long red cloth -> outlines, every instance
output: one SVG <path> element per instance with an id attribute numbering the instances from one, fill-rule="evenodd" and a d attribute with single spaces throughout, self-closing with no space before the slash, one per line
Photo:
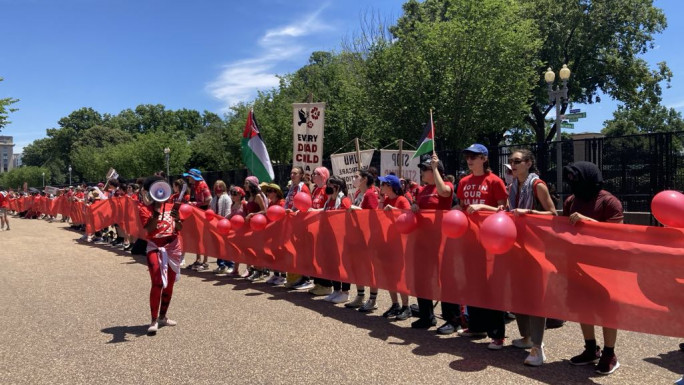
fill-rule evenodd
<path id="1" fill-rule="evenodd" d="M 428 211 L 419 213 L 418 228 L 412 233 L 404 236 L 398 232 L 395 222 L 400 212 L 373 211 L 293 213 L 259 231 L 251 231 L 248 224 L 224 237 L 216 229 L 217 220 L 207 221 L 202 211 L 195 209 L 183 223 L 182 237 L 186 251 L 290 272 L 377 287 L 420 297 L 534 315 L 544 316 L 654 334 L 684 337 L 684 230 L 608 223 L 581 223 L 573 227 L 566 217 L 524 216 L 515 218 L 518 240 L 508 253 L 497 255 L 488 254 L 479 242 L 480 225 L 488 213 L 477 213 L 470 216 L 469 230 L 459 239 L 446 238 L 441 232 L 442 211 Z M 122 197 L 99 202 L 89 207 L 86 221 L 90 229 L 98 229 L 117 222 L 131 234 L 142 234 L 135 201 Z"/>

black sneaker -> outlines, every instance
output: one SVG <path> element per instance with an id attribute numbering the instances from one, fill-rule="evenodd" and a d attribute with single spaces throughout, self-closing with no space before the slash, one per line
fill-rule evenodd
<path id="1" fill-rule="evenodd" d="M 564 320 L 555 319 L 551 318 L 547 318 L 546 321 L 546 329 L 554 329 L 559 328 L 563 326 L 565 322 Z"/>
<path id="2" fill-rule="evenodd" d="M 444 324 L 437 329 L 437 333 L 443 335 L 448 335 L 452 334 L 456 331 L 456 327 L 450 322 L 445 322 Z"/>
<path id="3" fill-rule="evenodd" d="M 600 358 L 598 364 L 596 368 L 596 372 L 603 375 L 607 375 L 612 373 L 620 367 L 620 365 L 615 354 L 610 355 L 604 354 Z"/>
<path id="4" fill-rule="evenodd" d="M 382 314 L 382 317 L 387 318 L 393 318 L 397 316 L 400 311 L 400 307 L 399 304 L 395 303 L 393 304 L 392 304 L 390 308 Z"/>
<path id="5" fill-rule="evenodd" d="M 420 317 L 420 313 L 418 304 L 411 304 L 410 307 L 411 312 L 413 317 Z"/>
<path id="6" fill-rule="evenodd" d="M 684 351 L 684 343 L 680 343 L 679 346 L 681 351 Z"/>
<path id="7" fill-rule="evenodd" d="M 411 327 L 417 329 L 427 329 L 431 327 L 436 326 L 437 323 L 436 318 L 432 317 L 427 319 L 423 318 L 419 318 L 419 319 L 413 322 L 412 321 Z"/>
<path id="8" fill-rule="evenodd" d="M 573 365 L 579 366 L 593 364 L 599 361 L 601 355 L 601 351 L 599 346 L 596 347 L 595 351 L 591 351 L 585 347 L 585 350 L 581 354 L 571 358 L 569 362 Z"/>
<path id="9" fill-rule="evenodd" d="M 401 321 L 405 320 L 411 317 L 412 315 L 411 309 L 407 306 L 403 306 L 399 311 L 399 312 L 396 316 L 396 320 Z"/>

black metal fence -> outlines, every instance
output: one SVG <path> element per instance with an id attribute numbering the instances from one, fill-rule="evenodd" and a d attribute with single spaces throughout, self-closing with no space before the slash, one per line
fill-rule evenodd
<path id="1" fill-rule="evenodd" d="M 660 191 L 669 189 L 680 190 L 684 189 L 684 149 L 682 145 L 684 138 L 684 132 L 670 132 L 616 137 L 607 137 L 567 140 L 561 143 L 563 165 L 578 161 L 587 161 L 595 163 L 603 173 L 604 188 L 614 194 L 622 201 L 625 211 L 634 212 L 650 212 L 650 203 L 653 196 Z M 531 145 L 501 146 L 498 153 L 499 167 L 503 166 L 513 148 L 529 148 L 546 167 L 540 168 L 541 178 L 545 180 L 552 190 L 556 190 L 556 150 L 559 142 L 553 142 L 545 146 Z M 563 199 L 568 196 L 568 188 L 565 184 L 560 191 Z"/>

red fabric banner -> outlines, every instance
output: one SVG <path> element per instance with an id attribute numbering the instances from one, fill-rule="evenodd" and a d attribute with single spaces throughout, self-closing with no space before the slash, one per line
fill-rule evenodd
<path id="1" fill-rule="evenodd" d="M 480 244 L 480 226 L 489 213 L 471 214 L 468 232 L 459 239 L 445 238 L 441 230 L 443 211 L 426 211 L 419 213 L 418 229 L 407 235 L 398 233 L 395 222 L 400 213 L 369 210 L 288 214 L 284 219 L 270 224 L 263 231 L 251 232 L 248 224 L 226 237 L 218 233 L 215 220 L 207 222 L 202 211 L 194 209 L 192 215 L 184 221 L 183 236 L 184 250 L 284 271 L 377 287 L 421 297 L 489 308 L 550 317 L 654 334 L 684 337 L 684 230 L 680 229 L 601 223 L 581 223 L 573 227 L 566 217 L 524 216 L 516 218 L 517 240 L 510 252 L 498 255 L 488 254 Z M 116 202 L 127 198 L 119 198 L 94 204 L 89 210 L 93 228 L 102 228 L 117 221 L 134 233 L 141 229 L 134 202 Z"/>

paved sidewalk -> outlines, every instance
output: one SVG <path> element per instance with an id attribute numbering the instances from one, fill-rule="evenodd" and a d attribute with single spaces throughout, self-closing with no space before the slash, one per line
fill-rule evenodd
<path id="1" fill-rule="evenodd" d="M 309 293 L 294 293 L 262 283 L 253 284 L 239 279 L 216 277 L 210 272 L 184 273 L 176 287 L 168 315 L 179 322 L 178 326 L 162 328 L 154 338 L 145 335 L 149 317 L 149 277 L 144 258 L 103 246 L 78 243 L 80 235 L 61 223 L 10 218 L 12 230 L 0 232 L 0 384 L 212 384 L 223 383 L 268 384 L 469 384 L 588 383 L 611 384 L 672 384 L 684 371 L 684 352 L 679 351 L 680 339 L 620 331 L 616 352 L 622 365 L 612 376 L 600 376 L 588 367 L 572 367 L 566 360 L 580 352 L 583 343 L 577 323 L 548 331 L 545 340 L 548 362 L 538 369 L 522 365 L 527 353 L 510 346 L 510 340 L 519 337 L 515 322 L 508 324 L 506 347 L 501 351 L 488 351 L 487 340 L 472 340 L 456 336 L 438 337 L 433 330 L 411 330 L 409 321 L 389 323 L 379 315 L 390 305 L 387 293 L 381 290 L 379 310 L 369 316 L 310 297 Z"/>

